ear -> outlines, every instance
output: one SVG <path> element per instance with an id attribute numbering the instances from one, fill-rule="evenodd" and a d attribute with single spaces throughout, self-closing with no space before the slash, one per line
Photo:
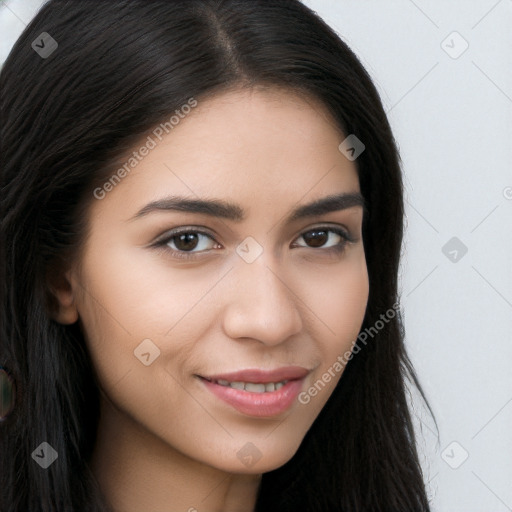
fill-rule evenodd
<path id="1" fill-rule="evenodd" d="M 48 280 L 51 294 L 50 301 L 50 314 L 55 321 L 62 324 L 67 325 L 75 323 L 78 319 L 78 311 L 75 302 L 75 291 L 72 285 L 71 272 L 69 269 L 66 273 L 52 273 Z"/>

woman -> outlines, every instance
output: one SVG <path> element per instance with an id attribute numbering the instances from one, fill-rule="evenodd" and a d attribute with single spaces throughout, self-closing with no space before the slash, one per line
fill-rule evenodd
<path id="1" fill-rule="evenodd" d="M 1 511 L 176 511 L 429 511 L 405 395 L 405 379 L 418 383 L 404 349 L 396 286 L 404 216 L 398 153 L 377 92 L 357 58 L 324 22 L 297 0 L 49 1 L 22 34 L 1 71 L 2 115 L 1 235 L 2 239 L 1 361 L 5 397 L 0 433 L 2 448 Z"/>

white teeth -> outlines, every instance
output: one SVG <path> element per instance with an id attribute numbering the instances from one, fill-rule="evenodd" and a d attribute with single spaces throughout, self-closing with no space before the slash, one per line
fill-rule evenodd
<path id="1" fill-rule="evenodd" d="M 265 391 L 265 384 L 247 383 L 245 385 L 245 390 L 251 392 L 260 393 L 264 393 Z"/>
<path id="2" fill-rule="evenodd" d="M 244 390 L 249 392 L 258 393 L 271 392 L 276 391 L 282 388 L 288 381 L 286 380 L 281 382 L 275 383 L 254 383 L 234 382 L 230 382 L 223 379 L 219 379 L 214 382 L 222 386 L 231 387 L 238 390 Z"/>

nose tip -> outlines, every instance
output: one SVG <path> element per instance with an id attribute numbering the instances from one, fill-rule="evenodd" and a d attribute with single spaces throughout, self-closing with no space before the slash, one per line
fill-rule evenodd
<path id="1" fill-rule="evenodd" d="M 250 338 L 268 345 L 276 345 L 296 334 L 302 329 L 302 320 L 299 308 L 299 301 L 281 275 L 267 266 L 266 261 L 257 261 L 236 272 L 235 278 L 236 282 L 232 289 L 228 303 L 224 312 L 223 325 L 226 334 L 232 338 Z"/>

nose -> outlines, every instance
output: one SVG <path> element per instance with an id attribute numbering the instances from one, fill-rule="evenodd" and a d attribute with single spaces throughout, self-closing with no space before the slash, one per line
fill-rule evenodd
<path id="1" fill-rule="evenodd" d="M 230 283 L 229 299 L 223 314 L 223 327 L 226 334 L 233 339 L 244 338 L 249 338 L 270 346 L 279 344 L 301 331 L 303 325 L 300 310 L 300 299 L 293 293 L 293 288 L 279 272 L 269 267 L 263 255 L 250 265 L 241 260 L 232 273 L 232 279 Z"/>

